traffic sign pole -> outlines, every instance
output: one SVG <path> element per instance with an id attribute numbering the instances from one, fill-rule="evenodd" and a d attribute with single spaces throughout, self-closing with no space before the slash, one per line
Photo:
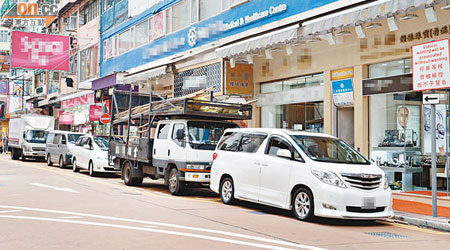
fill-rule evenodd
<path id="1" fill-rule="evenodd" d="M 432 169 L 432 215 L 433 217 L 437 217 L 437 189 L 436 168 L 436 104 L 431 104 L 431 139 L 431 147 Z"/>

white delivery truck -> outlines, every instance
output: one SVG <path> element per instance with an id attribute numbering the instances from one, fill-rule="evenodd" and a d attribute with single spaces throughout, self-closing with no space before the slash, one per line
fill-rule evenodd
<path id="1" fill-rule="evenodd" d="M 12 159 L 16 160 L 20 157 L 23 161 L 27 158 L 41 159 L 45 159 L 45 150 L 48 131 L 54 129 L 55 120 L 54 117 L 35 114 L 23 114 L 10 117 L 9 134 L 9 149 L 11 152 Z"/>
<path id="2" fill-rule="evenodd" d="M 252 106 L 247 104 L 239 104 L 182 98 L 169 100 L 164 100 L 133 108 L 112 119 L 113 126 L 138 126 L 137 138 L 132 138 L 128 135 L 124 142 L 112 141 L 115 136 L 111 134 L 109 149 L 109 161 L 114 164 L 114 169 L 121 170 L 123 179 L 126 185 L 141 185 L 144 177 L 149 177 L 153 179 L 164 179 L 169 188 L 170 193 L 177 195 L 181 193 L 186 186 L 192 187 L 209 185 L 211 164 L 216 145 L 225 129 L 238 127 L 230 120 L 251 120 Z M 156 133 L 151 133 L 152 129 Z"/>

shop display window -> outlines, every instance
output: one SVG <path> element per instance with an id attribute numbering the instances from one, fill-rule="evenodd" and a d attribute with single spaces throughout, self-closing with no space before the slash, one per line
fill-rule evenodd
<path id="1" fill-rule="evenodd" d="M 324 77 L 322 73 L 318 74 L 298 77 L 280 81 L 265 83 L 261 84 L 261 88 L 260 93 L 265 94 L 263 93 L 268 93 L 280 91 L 286 91 L 291 89 L 295 89 L 299 88 L 306 87 L 318 86 L 323 85 Z"/>
<path id="2" fill-rule="evenodd" d="M 323 102 L 311 102 L 307 103 L 291 104 L 281 105 L 265 106 L 261 107 L 261 126 L 264 128 L 285 128 L 309 131 L 314 132 L 323 132 Z"/>
<path id="3" fill-rule="evenodd" d="M 392 61 L 374 64 L 373 64 L 369 66 L 369 70 L 370 78 L 375 78 L 392 76 L 410 73 L 412 72 L 411 63 L 411 58 L 407 58 L 407 59 L 396 60 Z"/>

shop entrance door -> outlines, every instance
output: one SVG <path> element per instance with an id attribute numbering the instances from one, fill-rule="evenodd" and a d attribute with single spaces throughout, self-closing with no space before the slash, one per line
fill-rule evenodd
<path id="1" fill-rule="evenodd" d="M 337 137 L 341 139 L 347 143 L 352 146 L 354 146 L 354 108 L 352 107 L 348 107 L 346 108 L 338 108 L 337 113 L 337 119 L 338 123 L 337 130 Z"/>

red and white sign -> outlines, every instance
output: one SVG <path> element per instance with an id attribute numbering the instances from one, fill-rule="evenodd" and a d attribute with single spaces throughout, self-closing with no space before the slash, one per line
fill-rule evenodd
<path id="1" fill-rule="evenodd" d="M 74 98 L 67 100 L 62 101 L 61 106 L 62 109 L 70 108 L 75 106 L 91 104 L 94 104 L 94 100 L 95 98 L 94 93 L 92 93 L 83 96 Z"/>
<path id="2" fill-rule="evenodd" d="M 100 118 L 102 114 L 102 106 L 92 105 L 90 107 L 89 121 L 99 121 Z"/>
<path id="3" fill-rule="evenodd" d="M 70 40 L 68 36 L 49 35 L 47 34 L 29 33 L 16 31 L 12 31 L 12 40 L 11 67 L 16 68 L 44 69 L 49 70 L 69 71 L 69 62 Z"/>
<path id="4" fill-rule="evenodd" d="M 64 125 L 73 125 L 74 123 L 74 114 L 73 114 L 69 112 L 59 111 L 59 124 Z"/>
<path id="5" fill-rule="evenodd" d="M 105 114 L 101 115 L 100 121 L 102 124 L 106 124 L 110 123 L 111 116 L 108 114 Z"/>
<path id="6" fill-rule="evenodd" d="M 449 49 L 449 39 L 443 39 L 441 40 L 425 43 L 412 46 L 412 56 L 413 78 L 413 91 L 419 91 L 432 90 L 437 89 L 450 88 L 450 69 L 449 56 L 450 58 Z"/>

